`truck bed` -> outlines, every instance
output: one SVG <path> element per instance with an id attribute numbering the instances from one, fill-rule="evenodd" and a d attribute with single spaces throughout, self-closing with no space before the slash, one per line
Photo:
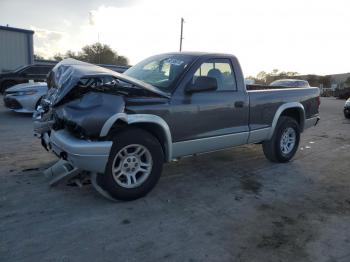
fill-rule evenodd
<path id="1" fill-rule="evenodd" d="M 251 85 L 246 85 L 246 89 L 249 91 L 250 90 L 264 90 L 275 89 L 273 90 L 277 89 L 281 89 L 285 90 L 286 89 L 290 89 L 290 87 L 280 86 L 260 85 L 262 84 L 249 84 Z M 301 89 L 296 87 L 294 88 L 291 89 Z"/>
<path id="2" fill-rule="evenodd" d="M 300 102 L 304 108 L 305 115 L 305 119 L 308 119 L 318 115 L 318 107 L 320 90 L 316 87 L 300 88 L 285 88 L 266 86 L 249 85 L 249 89 L 247 85 L 247 92 L 249 96 L 250 108 L 250 129 L 254 130 L 271 126 L 272 121 L 275 114 L 274 114 L 281 105 L 287 103 L 293 103 Z"/>

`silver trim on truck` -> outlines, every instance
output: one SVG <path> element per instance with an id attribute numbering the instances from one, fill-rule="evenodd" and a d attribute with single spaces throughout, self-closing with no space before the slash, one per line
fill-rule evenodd
<path id="1" fill-rule="evenodd" d="M 170 130 L 168 125 L 165 120 L 160 117 L 156 115 L 148 114 L 133 114 L 117 113 L 109 118 L 105 123 L 102 128 L 100 133 L 100 137 L 103 137 L 107 135 L 109 131 L 116 121 L 121 120 L 128 124 L 148 123 L 152 123 L 157 125 L 161 128 L 166 139 L 164 147 L 165 147 L 165 158 L 167 162 L 171 161 L 173 157 L 172 156 L 173 149 L 172 148 L 173 143 L 172 142 L 172 138 Z"/>
<path id="2" fill-rule="evenodd" d="M 173 143 L 173 158 L 191 155 L 196 153 L 200 154 L 201 153 L 205 153 L 241 145 L 246 143 L 250 132 L 239 132 L 241 133 L 236 133 L 211 137 L 203 138 L 192 140 L 183 141 L 175 143 Z"/>
<path id="3" fill-rule="evenodd" d="M 277 110 L 273 119 L 268 139 L 271 139 L 272 137 L 278 121 L 281 115 L 286 109 L 295 108 L 299 109 L 300 119 L 301 122 L 300 123 L 301 133 L 304 129 L 305 117 L 305 112 L 304 107 L 301 103 L 297 102 L 291 102 L 283 104 L 277 109 Z"/>
<path id="4" fill-rule="evenodd" d="M 61 130 L 57 131 L 52 130 L 50 137 L 50 144 L 53 152 L 58 156 L 70 162 L 73 166 L 83 170 L 87 170 L 92 172 L 103 173 L 105 172 L 105 168 L 107 163 L 112 143 L 111 141 L 92 141 L 80 139 L 73 137 L 69 132 L 65 130 Z"/>
<path id="5" fill-rule="evenodd" d="M 305 120 L 304 129 L 306 129 L 317 125 L 319 120 L 320 120 L 320 117 L 318 116 L 314 117 L 313 117 Z"/>

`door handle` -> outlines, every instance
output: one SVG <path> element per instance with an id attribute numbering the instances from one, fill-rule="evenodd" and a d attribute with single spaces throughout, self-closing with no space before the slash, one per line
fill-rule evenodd
<path id="1" fill-rule="evenodd" d="M 236 101 L 234 104 L 234 105 L 236 108 L 240 108 L 244 107 L 244 101 Z"/>

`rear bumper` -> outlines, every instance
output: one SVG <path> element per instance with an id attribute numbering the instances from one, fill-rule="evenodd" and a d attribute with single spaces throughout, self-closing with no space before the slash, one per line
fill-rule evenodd
<path id="1" fill-rule="evenodd" d="M 50 145 L 51 149 L 58 157 L 63 158 L 77 168 L 91 172 L 104 173 L 107 162 L 112 145 L 112 141 L 92 141 L 84 140 L 76 138 L 69 133 L 65 130 L 61 130 L 57 131 L 51 131 L 50 140 Z"/>
<path id="2" fill-rule="evenodd" d="M 320 119 L 320 118 L 318 115 L 317 117 L 313 117 L 305 120 L 304 129 L 306 129 L 317 125 Z"/>

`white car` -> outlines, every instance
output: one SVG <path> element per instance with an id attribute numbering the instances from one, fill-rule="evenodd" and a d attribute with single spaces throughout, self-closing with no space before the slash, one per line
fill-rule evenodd
<path id="1" fill-rule="evenodd" d="M 4 103 L 6 107 L 16 112 L 25 113 L 33 113 L 39 104 L 42 97 L 47 94 L 48 88 L 46 83 L 42 82 L 36 82 L 32 83 L 27 83 L 19 84 L 7 89 L 4 94 Z"/>
<path id="2" fill-rule="evenodd" d="M 345 103 L 344 108 L 344 116 L 349 119 L 350 119 L 350 99 L 349 97 Z"/>
<path id="3" fill-rule="evenodd" d="M 303 88 L 310 87 L 309 82 L 305 80 L 295 79 L 278 79 L 280 80 L 276 80 L 271 83 L 270 82 L 270 86 L 275 86 L 288 87 L 292 87 L 290 88 L 296 87 Z"/>

